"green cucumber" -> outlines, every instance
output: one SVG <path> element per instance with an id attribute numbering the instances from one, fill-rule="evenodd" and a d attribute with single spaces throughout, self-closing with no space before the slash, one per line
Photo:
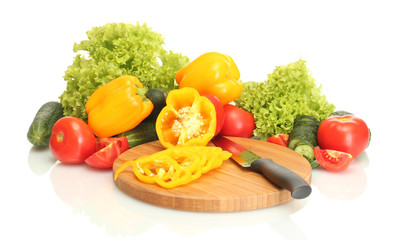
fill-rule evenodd
<path id="1" fill-rule="evenodd" d="M 154 108 L 151 113 L 147 118 L 148 119 L 156 119 L 162 109 L 166 106 L 166 102 L 167 94 L 163 89 L 159 88 L 154 88 L 148 90 L 145 95 L 153 104 L 154 106 Z"/>
<path id="2" fill-rule="evenodd" d="M 288 148 L 289 148 L 293 150 L 294 150 L 297 145 L 298 144 L 302 141 L 298 138 L 292 138 L 291 140 L 289 135 L 289 139 Z"/>
<path id="3" fill-rule="evenodd" d="M 312 116 L 308 115 L 299 115 L 301 116 L 297 116 L 294 121 L 296 123 L 304 121 L 307 121 L 315 123 L 319 122 L 320 121 L 316 118 Z"/>
<path id="4" fill-rule="evenodd" d="M 314 147 L 317 145 L 317 137 L 316 139 L 318 127 L 317 125 L 298 125 L 300 126 L 295 126 L 289 135 L 289 142 L 288 146 L 290 149 L 294 149 L 298 143 L 302 142 L 306 142 Z"/>
<path id="5" fill-rule="evenodd" d="M 312 160 L 315 159 L 313 147 L 310 145 L 305 144 L 301 143 L 302 144 L 298 144 L 294 150 L 303 156 L 308 160 Z"/>
<path id="6" fill-rule="evenodd" d="M 308 160 L 312 168 L 315 168 L 319 166 L 319 163 L 315 160 L 314 149 L 312 146 L 304 144 L 300 144 L 293 150 L 296 152 L 300 154 Z"/>
<path id="7" fill-rule="evenodd" d="M 319 127 L 320 123 L 319 121 L 311 121 L 305 120 L 307 121 L 299 121 L 294 123 L 294 126 L 314 126 Z"/>
<path id="8" fill-rule="evenodd" d="M 141 144 L 153 141 L 158 140 L 158 137 L 156 131 L 155 124 L 156 126 L 156 121 L 151 119 L 146 119 L 143 121 L 138 125 L 134 128 L 128 131 L 122 133 L 117 136 L 120 137 L 126 137 L 129 144 L 129 148 L 131 148 Z"/>
<path id="9" fill-rule="evenodd" d="M 320 165 L 315 161 L 314 151 L 314 147 L 317 146 L 317 134 L 320 123 L 319 120 L 312 116 L 307 115 L 297 116 L 294 122 L 293 128 L 289 135 L 289 139 L 288 148 L 292 149 L 306 158 L 310 163 L 313 169 L 314 168 Z"/>
<path id="10" fill-rule="evenodd" d="M 63 108 L 60 102 L 50 101 L 41 106 L 34 118 L 29 128 L 27 135 L 29 142 L 38 147 L 48 146 L 51 135 L 52 129 L 56 121 L 63 117 Z"/>

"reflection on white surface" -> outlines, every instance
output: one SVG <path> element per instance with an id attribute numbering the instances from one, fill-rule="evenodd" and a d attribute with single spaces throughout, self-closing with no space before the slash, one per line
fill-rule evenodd
<path id="1" fill-rule="evenodd" d="M 32 147 L 29 152 L 28 161 L 29 166 L 33 173 L 37 175 L 42 175 L 46 174 L 57 161 L 53 156 L 47 147 Z"/>
<path id="2" fill-rule="evenodd" d="M 47 172 L 55 193 L 64 202 L 72 208 L 73 213 L 89 217 L 92 223 L 106 230 L 107 234 L 111 236 L 136 236 L 144 234 L 154 227 L 165 226 L 169 229 L 183 236 L 190 236 L 211 231 L 217 228 L 230 228 L 266 224 L 278 235 L 284 239 L 307 239 L 306 235 L 292 217 L 296 213 L 305 208 L 308 203 L 313 200 L 312 196 L 302 200 L 293 200 L 278 206 L 250 211 L 223 213 L 206 213 L 175 210 L 154 206 L 134 199 L 120 191 L 112 181 L 112 171 L 94 169 L 85 164 L 69 165 L 57 162 L 53 159 L 49 150 L 42 150 L 32 149 L 29 154 L 28 161 L 32 172 L 39 176 Z M 339 173 L 329 172 L 317 168 L 313 172 L 312 185 L 316 187 L 320 193 L 331 199 L 348 200 L 358 197 L 366 190 L 366 175 L 362 163 L 367 161 L 361 160 L 356 162 L 344 172 Z"/>
<path id="3" fill-rule="evenodd" d="M 364 167 L 367 167 L 369 164 L 369 160 L 365 152 L 360 156 L 356 159 L 353 162 L 346 170 L 339 172 L 334 172 L 328 171 L 320 167 L 313 170 L 312 181 L 312 185 L 318 188 L 321 194 L 331 199 L 340 200 L 352 200 L 361 196 L 365 192 L 367 184 L 367 178 Z"/>

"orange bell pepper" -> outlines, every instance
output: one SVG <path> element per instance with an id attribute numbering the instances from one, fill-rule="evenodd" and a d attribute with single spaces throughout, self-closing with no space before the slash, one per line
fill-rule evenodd
<path id="1" fill-rule="evenodd" d="M 135 127 L 150 114 L 154 107 L 151 101 L 145 98 L 145 90 L 141 82 L 136 77 L 128 75 L 124 75 L 111 81 L 97 89 L 90 97 L 87 102 L 85 107 L 88 114 L 88 124 L 93 130 L 97 136 L 101 138 L 110 137 L 132 129 Z"/>
<path id="2" fill-rule="evenodd" d="M 173 90 L 168 94 L 166 100 L 166 105 L 159 114 L 156 121 L 156 130 L 160 143 L 166 148 L 168 148 L 179 145 L 186 146 L 205 146 L 214 136 L 216 128 L 216 114 L 215 107 L 208 98 L 199 95 L 199 94 L 194 88 L 190 88 L 185 88 Z"/>
<path id="3" fill-rule="evenodd" d="M 201 95 L 208 94 L 216 96 L 220 100 L 223 105 L 228 103 L 238 98 L 242 92 L 243 88 L 242 84 L 240 81 L 240 73 L 234 61 L 230 56 L 215 52 L 210 52 L 202 55 L 178 71 L 175 78 L 177 83 L 179 84 L 179 88 L 190 87 L 195 88 Z"/>

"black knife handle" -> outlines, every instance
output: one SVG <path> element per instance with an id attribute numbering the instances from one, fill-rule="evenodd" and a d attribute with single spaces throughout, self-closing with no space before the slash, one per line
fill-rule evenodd
<path id="1" fill-rule="evenodd" d="M 291 192 L 291 196 L 295 199 L 301 199 L 305 198 L 310 195 L 312 190 L 308 183 L 302 178 L 297 174 L 289 169 L 276 163 L 270 159 L 265 158 L 261 158 L 252 162 L 251 167 L 252 170 L 261 173 L 268 179 L 276 185 L 283 188 L 288 190 Z"/>

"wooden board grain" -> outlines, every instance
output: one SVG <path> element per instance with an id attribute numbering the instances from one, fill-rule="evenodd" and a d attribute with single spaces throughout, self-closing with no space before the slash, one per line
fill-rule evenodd
<path id="1" fill-rule="evenodd" d="M 154 184 L 149 184 L 141 182 L 135 177 L 131 167 L 126 168 L 115 181 L 116 186 L 130 196 L 139 200 L 152 204 L 168 208 L 191 211 L 210 212 L 226 212 L 250 210 L 264 208 L 276 205 L 292 200 L 289 192 L 274 185 L 261 175 L 240 166 L 231 159 L 224 161 L 222 166 L 203 175 L 198 179 L 188 184 L 171 189 L 166 189 Z M 244 138 L 228 137 L 232 140 L 261 156 L 261 157 L 270 158 L 277 163 L 290 169 L 302 177 L 310 184 L 311 181 L 312 169 L 307 160 L 299 154 L 287 148 L 263 141 Z M 154 141 L 134 147 L 125 152 L 118 157 L 115 162 L 113 168 L 114 173 L 124 162 L 135 159 L 141 156 L 153 154 L 164 149 L 158 141 Z M 208 146 L 214 146 L 211 142 Z"/>

